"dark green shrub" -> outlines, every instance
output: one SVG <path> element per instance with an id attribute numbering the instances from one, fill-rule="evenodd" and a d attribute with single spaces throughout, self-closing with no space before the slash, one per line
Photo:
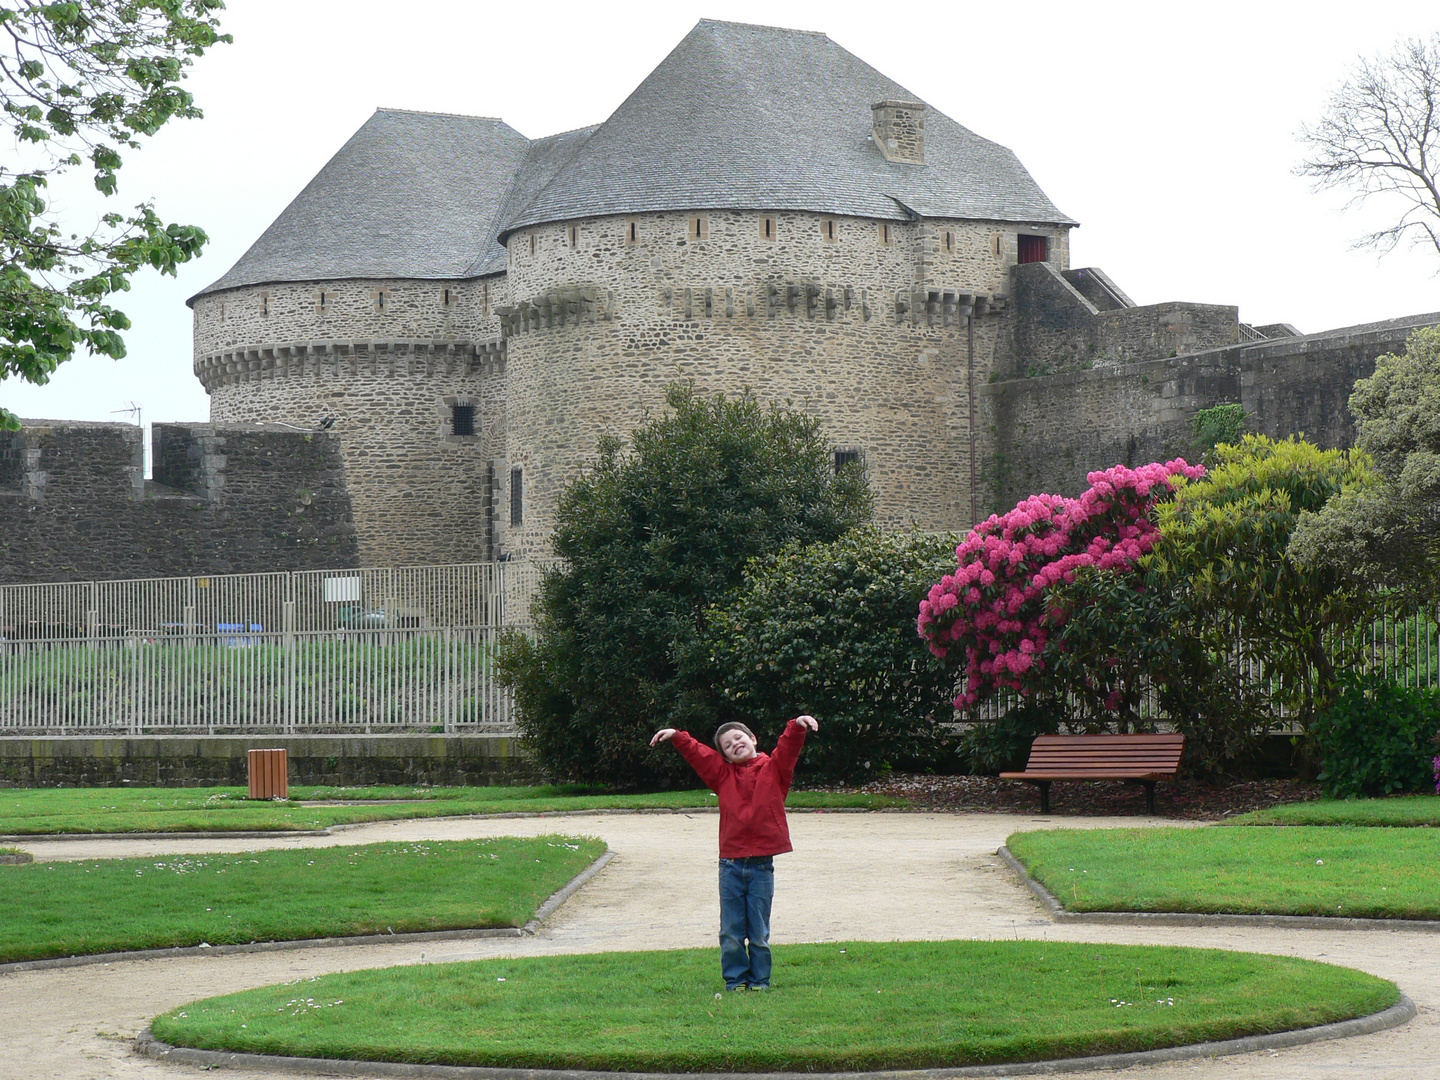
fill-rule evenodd
<path id="1" fill-rule="evenodd" d="M 961 739 L 961 749 L 974 773 L 993 775 L 1003 771 L 1021 771 L 1027 762 L 1032 742 L 1037 735 L 1056 733 L 1059 729 L 1060 714 L 1052 703 L 1027 701 L 1016 705 L 995 721 L 974 724 Z"/>
<path id="2" fill-rule="evenodd" d="M 815 419 L 786 408 L 763 409 L 753 396 L 699 398 L 689 384 L 677 384 L 666 392 L 671 412 L 633 431 L 629 453 L 618 440 L 603 440 L 595 467 L 561 493 L 553 545 L 563 567 L 545 576 L 535 607 L 538 633 L 533 644 L 512 638 L 499 657 L 500 678 L 515 690 L 521 730 L 543 768 L 556 779 L 629 787 L 695 782 L 689 767 L 670 747 L 649 748 L 649 738 L 658 727 L 685 728 L 706 739 L 724 717 L 724 703 L 707 677 L 683 677 L 677 660 L 692 651 L 708 609 L 741 583 L 747 560 L 794 543 L 829 542 L 868 518 L 872 500 L 862 471 L 852 465 L 833 472 L 830 448 Z"/>
<path id="3" fill-rule="evenodd" d="M 1371 796 L 1428 789 L 1433 782 L 1432 741 L 1440 727 L 1440 691 L 1404 687 L 1379 677 L 1363 677 L 1348 682 L 1338 701 L 1311 726 L 1310 737 L 1314 759 L 1320 763 L 1319 779 L 1331 797 Z"/>
<path id="4" fill-rule="evenodd" d="M 916 612 L 931 583 L 953 562 L 958 536 L 911 533 L 885 535 L 868 527 L 853 531 L 833 543 L 791 547 L 779 554 L 755 560 L 747 567 L 744 586 L 727 604 L 711 611 L 708 630 L 685 665 L 699 679 L 708 671 L 737 717 L 754 727 L 765 745 L 786 719 L 807 711 L 820 721 L 820 732 L 808 741 L 798 774 L 810 780 L 858 782 L 903 759 L 909 767 L 944 754 L 940 724 L 953 718 L 953 681 L 915 633 Z"/>

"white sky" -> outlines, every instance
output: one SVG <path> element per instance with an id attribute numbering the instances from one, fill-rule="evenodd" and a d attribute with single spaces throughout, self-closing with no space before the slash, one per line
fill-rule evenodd
<path id="1" fill-rule="evenodd" d="M 172 279 L 144 273 L 118 304 L 133 320 L 124 361 L 78 356 L 41 389 L 12 379 L 0 384 L 0 401 L 24 417 L 118 421 L 133 402 L 147 421 L 208 419 L 208 398 L 191 372 L 191 314 L 183 300 L 223 274 L 377 106 L 501 117 L 531 138 L 602 121 L 703 16 L 821 31 L 956 121 L 1012 149 L 1059 208 L 1082 224 L 1072 235 L 1072 265 L 1101 267 L 1140 304 L 1174 300 L 1237 304 L 1246 323 L 1289 322 L 1306 332 L 1440 309 L 1440 257 L 1417 250 L 1385 256 L 1351 250 L 1349 242 L 1385 215 L 1338 212 L 1344 196 L 1315 193 L 1290 171 L 1302 152 L 1296 130 L 1320 117 L 1329 93 L 1359 56 L 1387 52 L 1400 35 L 1428 35 L 1440 27 L 1436 0 L 1135 3 L 852 4 L 811 2 L 525 3 L 429 0 L 411 5 L 371 0 L 233 0 L 222 22 L 236 40 L 197 61 L 188 84 L 207 118 L 173 123 L 128 158 L 120 174 L 120 207 L 153 198 L 163 220 L 203 226 L 212 239 L 205 255 Z M 103 212 L 87 181 L 54 192 L 77 219 Z"/>

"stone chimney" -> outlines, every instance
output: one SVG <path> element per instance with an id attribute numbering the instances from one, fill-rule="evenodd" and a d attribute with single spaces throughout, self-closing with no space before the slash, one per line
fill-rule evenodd
<path id="1" fill-rule="evenodd" d="M 924 143 L 924 117 L 926 105 L 918 102 L 887 100 L 872 105 L 873 123 L 873 142 L 888 161 L 921 165 L 925 164 Z"/>

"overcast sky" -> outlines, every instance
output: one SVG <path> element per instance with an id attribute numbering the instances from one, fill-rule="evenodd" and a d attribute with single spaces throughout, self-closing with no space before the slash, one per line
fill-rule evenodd
<path id="1" fill-rule="evenodd" d="M 1082 225 L 1072 235 L 1072 266 L 1100 266 L 1139 304 L 1175 300 L 1235 304 L 1246 323 L 1290 322 L 1307 332 L 1440 309 L 1440 257 L 1416 250 L 1385 256 L 1351 249 L 1350 242 L 1385 213 L 1340 212 L 1344 196 L 1314 193 L 1291 172 L 1302 151 L 1297 129 L 1319 118 L 1329 95 L 1358 56 L 1387 52 L 1401 35 L 1427 36 L 1440 27 L 1436 0 L 1187 4 L 1137 3 L 845 4 L 810 2 L 492 3 L 436 0 L 407 5 L 367 0 L 233 0 L 222 21 L 235 40 L 197 61 L 188 83 L 206 119 L 173 123 L 125 160 L 118 200 L 123 207 L 152 198 L 162 219 L 202 226 L 212 238 L 205 255 L 174 279 L 142 274 L 118 305 L 133 318 L 125 361 L 77 357 L 41 389 L 11 379 L 0 385 L 0 401 L 24 417 L 122 421 L 133 403 L 149 421 L 207 419 L 209 399 L 192 374 L 191 313 L 183 301 L 223 274 L 378 106 L 500 117 L 532 139 L 598 122 L 610 113 L 702 17 L 819 30 L 959 123 L 1014 150 L 1055 204 Z M 104 200 L 78 183 L 54 191 L 74 219 L 97 216 Z"/>

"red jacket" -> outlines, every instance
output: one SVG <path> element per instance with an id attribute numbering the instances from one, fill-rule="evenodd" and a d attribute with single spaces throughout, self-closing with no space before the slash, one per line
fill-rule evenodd
<path id="1" fill-rule="evenodd" d="M 719 854 L 722 859 L 781 854 L 792 850 L 784 806 L 793 778 L 794 770 L 809 729 L 792 719 L 780 737 L 773 754 L 758 753 L 755 758 L 743 765 L 730 762 L 723 754 L 680 730 L 673 737 L 674 745 L 719 799 Z"/>

